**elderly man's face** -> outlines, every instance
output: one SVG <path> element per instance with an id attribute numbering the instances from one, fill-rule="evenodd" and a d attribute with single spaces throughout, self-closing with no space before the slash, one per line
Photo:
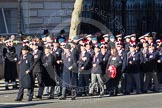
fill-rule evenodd
<path id="1" fill-rule="evenodd" d="M 22 50 L 22 55 L 26 55 L 28 52 L 28 50 Z"/>
<path id="2" fill-rule="evenodd" d="M 91 49 L 91 45 L 86 45 L 86 49 L 89 50 Z"/>
<path id="3" fill-rule="evenodd" d="M 34 50 L 38 49 L 38 46 L 34 45 L 32 47 L 33 51 Z"/>
<path id="4" fill-rule="evenodd" d="M 54 47 L 58 47 L 59 45 L 59 44 L 54 42 L 53 45 Z"/>
<path id="5" fill-rule="evenodd" d="M 130 52 L 134 52 L 135 50 L 135 48 L 133 47 L 128 47 L 130 48 Z"/>
<path id="6" fill-rule="evenodd" d="M 45 48 L 44 52 L 46 53 L 44 54 L 49 54 L 50 53 L 50 49 L 46 48 Z"/>

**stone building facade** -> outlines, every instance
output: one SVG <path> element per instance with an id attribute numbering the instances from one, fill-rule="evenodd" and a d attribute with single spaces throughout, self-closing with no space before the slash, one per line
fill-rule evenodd
<path id="1" fill-rule="evenodd" d="M 162 0 L 84 0 L 83 8 L 82 13 L 82 17 L 96 20 L 103 24 L 108 28 L 115 34 L 121 33 L 128 34 L 135 33 L 141 35 L 150 32 L 154 31 L 161 35 L 162 33 L 161 28 L 162 30 L 162 19 L 161 21 L 162 13 L 161 15 L 162 9 Z M 66 33 L 69 31 L 71 16 L 73 10 L 74 0 L 0 0 L 0 33 L 17 33 L 18 29 L 18 19 L 19 13 L 18 9 L 19 5 L 18 1 L 22 1 L 21 5 L 22 15 L 21 13 L 22 20 L 22 24 L 21 28 L 23 33 L 42 33 L 43 29 L 49 29 L 50 33 L 58 33 L 61 29 L 65 29 Z M 97 32 L 98 28 L 96 28 L 90 24 L 81 23 L 81 33 L 93 33 Z"/>
<path id="2" fill-rule="evenodd" d="M 60 30 L 61 29 L 69 30 L 70 21 L 71 15 L 73 10 L 74 0 L 21 0 L 21 7 L 22 25 L 22 32 L 27 33 L 41 33 L 42 31 L 42 29 L 50 29 L 48 30 L 52 33 L 58 33 Z M 0 3 L 0 7 L 1 9 L 3 8 L 5 15 L 5 19 L 9 18 L 10 19 L 6 20 L 8 31 L 10 33 L 15 33 L 17 32 L 18 16 L 18 0 L 1 0 Z M 4 22 L 4 18 L 2 14 L 3 13 L 2 10 L 0 10 L 1 19 L 0 22 L 4 23 L 3 24 L 2 26 L 3 30 L 0 30 L 0 33 L 6 33 L 6 28 Z M 10 10 L 9 13 L 10 15 L 7 16 L 7 9 Z M 14 22 L 9 22 L 12 21 Z"/>

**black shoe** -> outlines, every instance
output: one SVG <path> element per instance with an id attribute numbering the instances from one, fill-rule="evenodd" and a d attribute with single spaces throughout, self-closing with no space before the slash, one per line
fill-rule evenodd
<path id="1" fill-rule="evenodd" d="M 117 96 L 118 93 L 117 88 L 114 92 L 114 96 Z"/>
<path id="2" fill-rule="evenodd" d="M 42 96 L 37 96 L 39 95 L 35 96 L 37 98 L 42 99 Z"/>
<path id="3" fill-rule="evenodd" d="M 15 101 L 22 101 L 22 99 L 15 99 Z"/>
<path id="4" fill-rule="evenodd" d="M 32 101 L 32 98 L 29 98 L 28 101 Z"/>
<path id="5" fill-rule="evenodd" d="M 54 96 L 49 96 L 48 99 L 54 99 Z"/>
<path id="6" fill-rule="evenodd" d="M 77 94 L 77 97 L 81 97 L 83 95 L 81 94 Z"/>
<path id="7" fill-rule="evenodd" d="M 155 90 L 154 89 L 153 93 L 159 93 L 161 91 Z"/>
<path id="8" fill-rule="evenodd" d="M 94 96 L 93 93 L 89 93 L 88 96 Z"/>
<path id="9" fill-rule="evenodd" d="M 70 99 L 73 100 L 77 99 L 76 98 L 76 96 L 74 96 Z"/>
<path id="10" fill-rule="evenodd" d="M 66 100 L 66 97 L 62 96 L 58 99 L 61 100 Z"/>
<path id="11" fill-rule="evenodd" d="M 136 92 L 136 94 L 141 94 L 140 90 L 139 92 Z"/>
<path id="12" fill-rule="evenodd" d="M 5 90 L 9 90 L 8 86 L 5 86 Z"/>
<path id="13" fill-rule="evenodd" d="M 124 93 L 122 94 L 124 95 L 130 95 L 130 93 L 126 92 Z"/>
<path id="14" fill-rule="evenodd" d="M 13 88 L 13 90 L 18 89 L 17 85 L 14 85 Z"/>
<path id="15" fill-rule="evenodd" d="M 110 91 L 109 96 L 114 96 L 114 94 L 115 93 L 111 92 Z"/>
<path id="16" fill-rule="evenodd" d="M 142 93 L 147 93 L 148 91 L 147 90 L 143 90 Z"/>

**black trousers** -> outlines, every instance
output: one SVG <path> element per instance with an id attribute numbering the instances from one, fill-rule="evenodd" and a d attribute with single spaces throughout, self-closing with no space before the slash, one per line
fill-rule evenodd
<path id="1" fill-rule="evenodd" d="M 140 73 L 127 73 L 127 79 L 126 83 L 127 81 L 126 88 L 126 93 L 131 93 L 131 91 L 134 87 L 134 83 L 136 88 L 136 93 L 140 93 L 141 91 L 141 84 L 140 77 Z"/>
<path id="2" fill-rule="evenodd" d="M 141 72 L 140 75 L 141 87 L 142 92 L 144 89 L 144 77 L 145 73 L 143 72 Z"/>
<path id="3" fill-rule="evenodd" d="M 147 72 L 146 75 L 146 79 L 144 83 L 144 90 L 146 90 L 147 92 L 150 82 L 150 81 L 153 77 L 153 82 L 155 87 L 154 90 L 157 91 L 159 90 L 158 82 L 157 73 L 155 72 Z"/>
<path id="4" fill-rule="evenodd" d="M 120 85 L 121 83 L 120 88 L 121 86 L 120 91 L 121 93 L 125 93 L 126 91 L 126 87 L 127 81 L 126 83 L 127 79 L 127 74 L 126 73 L 122 73 L 122 76 L 120 82 L 121 82 Z"/>
<path id="5" fill-rule="evenodd" d="M 108 87 L 110 94 L 117 95 L 118 91 L 119 87 L 118 89 L 119 83 L 121 80 L 121 75 L 122 75 L 120 71 L 117 71 L 117 74 L 115 78 L 111 78 L 108 82 Z"/>
<path id="6" fill-rule="evenodd" d="M 73 72 L 71 78 L 71 83 L 70 87 L 63 86 L 62 89 L 62 96 L 65 97 L 66 97 L 66 93 L 67 89 L 70 89 L 71 95 L 72 97 L 76 97 L 77 93 L 77 85 L 78 73 Z"/>
<path id="7" fill-rule="evenodd" d="M 17 94 L 17 99 L 23 99 L 24 92 L 24 88 L 19 88 L 18 95 Z M 28 93 L 29 99 L 32 99 L 33 97 L 33 88 L 28 88 Z"/>
<path id="8" fill-rule="evenodd" d="M 89 74 L 79 74 L 78 80 L 78 84 L 79 88 L 78 89 L 79 94 L 85 93 L 88 94 L 89 90 Z"/>
<path id="9" fill-rule="evenodd" d="M 38 92 L 38 96 L 42 96 L 43 94 L 44 89 L 44 85 L 42 79 L 42 73 L 40 72 L 35 72 L 33 73 L 34 83 L 35 86 L 35 78 L 37 78 L 39 87 Z"/>

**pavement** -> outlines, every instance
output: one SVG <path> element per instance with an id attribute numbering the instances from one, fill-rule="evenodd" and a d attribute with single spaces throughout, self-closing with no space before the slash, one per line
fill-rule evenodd
<path id="1" fill-rule="evenodd" d="M 58 100 L 57 97 L 55 99 L 49 100 L 45 98 L 45 97 L 41 100 L 34 98 L 33 101 L 29 102 L 27 100 L 27 96 L 26 94 L 27 90 L 25 90 L 24 98 L 22 102 L 15 102 L 14 100 L 17 94 L 18 90 L 12 90 L 4 91 L 6 90 L 1 90 L 0 93 L 0 108 L 162 108 L 162 93 L 152 93 L 136 95 L 118 96 L 114 97 L 110 97 L 106 95 L 105 96 L 101 98 L 97 96 L 78 97 L 77 98 L 76 100 L 70 100 L 70 98 L 67 98 L 67 100 Z M 35 91 L 37 92 L 37 88 Z"/>

